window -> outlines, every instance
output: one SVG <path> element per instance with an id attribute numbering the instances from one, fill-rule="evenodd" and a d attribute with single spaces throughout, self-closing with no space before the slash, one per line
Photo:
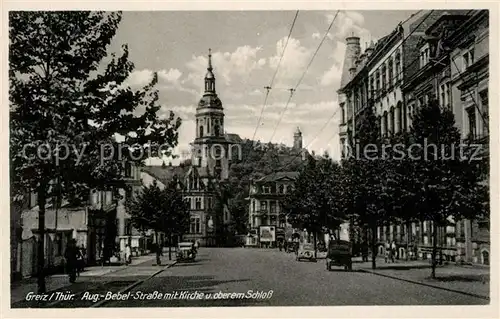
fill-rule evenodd
<path id="1" fill-rule="evenodd" d="M 252 200 L 252 212 L 255 212 L 255 200 Z"/>
<path id="2" fill-rule="evenodd" d="M 463 70 L 461 71 L 465 71 L 468 67 L 474 63 L 474 47 L 463 54 Z"/>
<path id="3" fill-rule="evenodd" d="M 201 233 L 201 222 L 200 217 L 197 216 L 195 217 L 190 218 L 190 233 L 194 234 L 198 234 Z"/>
<path id="4" fill-rule="evenodd" d="M 37 202 L 38 199 L 37 192 L 30 192 L 29 204 L 29 208 L 32 208 L 38 205 Z"/>
<path id="5" fill-rule="evenodd" d="M 399 52 L 396 56 L 395 65 L 395 72 L 394 76 L 396 83 L 399 79 L 399 78 L 401 70 L 400 71 L 401 67 L 400 55 Z"/>
<path id="6" fill-rule="evenodd" d="M 130 218 L 125 218 L 125 234 L 128 235 L 132 235 L 132 223 Z"/>
<path id="7" fill-rule="evenodd" d="M 221 168 L 222 164 L 221 166 L 221 160 L 219 159 L 217 159 L 215 164 L 216 168 Z"/>
<path id="8" fill-rule="evenodd" d="M 393 85 L 393 61 L 391 57 L 388 62 L 388 79 L 389 87 Z"/>
<path id="9" fill-rule="evenodd" d="M 342 105 L 341 108 L 341 123 L 344 124 L 345 124 L 345 112 L 344 105 Z"/>
<path id="10" fill-rule="evenodd" d="M 126 162 L 125 165 L 125 177 L 129 178 L 132 177 L 132 164 L 130 162 Z"/>
<path id="11" fill-rule="evenodd" d="M 191 205 L 192 201 L 190 197 L 186 198 L 185 199 L 186 203 L 189 209 L 191 209 L 192 205 L 192 203 Z"/>
<path id="12" fill-rule="evenodd" d="M 271 188 L 268 186 L 263 186 L 262 189 L 264 194 L 268 194 L 271 193 Z"/>
<path id="13" fill-rule="evenodd" d="M 282 184 L 278 186 L 278 193 L 280 194 L 284 194 L 284 184 L 283 186 Z"/>
<path id="14" fill-rule="evenodd" d="M 276 202 L 275 201 L 271 201 L 270 204 L 270 212 L 271 214 L 275 214 L 277 212 L 276 208 L 277 208 Z"/>
<path id="15" fill-rule="evenodd" d="M 482 115 L 485 119 L 488 119 L 488 110 L 489 112 L 488 103 L 488 91 L 487 89 L 480 92 L 479 95 L 481 103 Z M 487 123 L 484 123 L 483 126 L 483 133 L 484 135 L 488 135 L 488 128 Z"/>
<path id="16" fill-rule="evenodd" d="M 386 66 L 384 66 L 386 65 L 382 66 L 382 80 L 381 78 L 382 84 L 382 91 L 385 91 L 386 89 L 387 73 Z"/>
<path id="17" fill-rule="evenodd" d="M 373 74 L 370 78 L 370 97 L 373 98 L 375 93 L 375 82 L 373 76 Z"/>
<path id="18" fill-rule="evenodd" d="M 201 208 L 201 198 L 197 197 L 195 200 L 195 209 L 200 210 Z"/>
<path id="19" fill-rule="evenodd" d="M 394 109 L 392 106 L 389 113 L 389 125 L 388 130 L 390 134 L 393 134 L 395 130 L 395 125 L 394 127 L 395 120 L 394 113 Z"/>
<path id="20" fill-rule="evenodd" d="M 203 127 L 201 124 L 199 127 L 199 137 L 203 137 L 204 132 Z"/>
<path id="21" fill-rule="evenodd" d="M 476 119 L 475 110 L 474 106 L 471 106 L 466 110 L 468 118 L 468 136 L 474 139 L 474 138 L 478 137 L 477 136 Z"/>
<path id="22" fill-rule="evenodd" d="M 208 208 L 213 208 L 213 200 L 210 196 L 207 200 L 208 202 Z"/>
<path id="23" fill-rule="evenodd" d="M 380 93 L 380 74 L 377 70 L 376 75 L 376 86 L 375 91 L 376 89 L 375 97 L 377 97 L 377 99 Z"/>
<path id="24" fill-rule="evenodd" d="M 55 238 L 56 252 L 56 256 L 62 256 L 63 254 L 63 237 L 62 233 L 56 233 Z"/>
<path id="25" fill-rule="evenodd" d="M 262 201 L 260 202 L 261 210 L 263 211 L 267 211 L 267 201 Z"/>

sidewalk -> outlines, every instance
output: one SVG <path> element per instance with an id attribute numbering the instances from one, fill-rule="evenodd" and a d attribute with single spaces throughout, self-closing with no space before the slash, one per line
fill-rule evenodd
<path id="1" fill-rule="evenodd" d="M 382 260 L 377 260 L 377 269 L 371 270 L 371 262 L 362 262 L 355 260 L 352 268 L 365 272 L 405 281 L 441 289 L 462 293 L 484 299 L 489 299 L 490 291 L 489 292 L 490 284 L 490 268 L 482 265 L 464 266 L 455 265 L 454 263 L 446 265 L 441 265 L 436 267 L 436 279 L 431 279 L 431 266 L 429 261 L 399 261 L 395 263 L 386 263 Z"/>
<path id="2" fill-rule="evenodd" d="M 87 287 L 97 280 L 105 281 L 114 277 L 141 276 L 147 276 L 173 263 L 176 260 L 168 261 L 168 255 L 162 257 L 162 267 L 154 266 L 156 257 L 153 253 L 145 256 L 133 257 L 131 265 L 107 266 L 96 266 L 88 267 L 80 275 L 77 279 L 77 282 L 73 284 L 69 283 L 67 274 L 56 274 L 45 278 L 47 292 L 66 290 L 77 291 L 83 287 Z M 28 292 L 37 293 L 37 277 L 32 277 L 16 282 L 11 283 L 11 303 L 15 303 L 24 301 Z"/>

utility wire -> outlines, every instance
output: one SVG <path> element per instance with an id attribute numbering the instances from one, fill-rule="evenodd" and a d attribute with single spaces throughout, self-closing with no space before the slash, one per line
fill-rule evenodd
<path id="1" fill-rule="evenodd" d="M 272 78 L 269 85 L 265 87 L 266 91 L 266 95 L 264 101 L 258 121 L 251 140 L 253 141 L 255 137 L 262 119 L 263 114 L 266 106 L 270 91 L 272 89 L 276 76 L 278 72 L 285 52 L 290 38 L 295 24 L 299 13 L 299 10 L 297 10 L 291 26 L 290 29 L 287 39 L 283 48 L 279 61 Z"/>
<path id="2" fill-rule="evenodd" d="M 341 10 L 337 10 L 337 11 L 322 39 L 313 55 L 306 68 L 301 77 L 294 88 L 290 90 L 291 94 L 285 106 L 275 127 L 272 135 L 270 139 L 270 143 L 274 137 L 277 130 L 287 109 L 292 98 L 294 93 L 297 89 L 301 83 L 320 49 L 328 35 L 340 11 Z"/>
<path id="3" fill-rule="evenodd" d="M 290 28 L 288 36 L 284 46 L 278 63 L 275 71 L 269 85 L 265 87 L 266 93 L 257 124 L 256 125 L 254 132 L 250 141 L 253 143 L 257 132 L 259 128 L 268 99 L 277 74 L 287 47 L 294 27 L 300 10 L 297 10 Z M 253 145 L 252 145 L 247 155 L 243 160 L 243 164 L 245 164 L 250 156 L 253 149 Z"/>

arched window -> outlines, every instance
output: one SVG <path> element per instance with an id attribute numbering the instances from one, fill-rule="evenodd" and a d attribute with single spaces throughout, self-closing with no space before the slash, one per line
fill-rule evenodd
<path id="1" fill-rule="evenodd" d="M 199 137 L 203 137 L 204 132 L 203 127 L 201 124 L 199 127 Z"/>
<path id="2" fill-rule="evenodd" d="M 217 125 L 216 123 L 214 132 L 215 136 L 219 136 L 220 133 L 220 129 L 219 125 Z"/>
<path id="3" fill-rule="evenodd" d="M 385 111 L 383 117 L 383 127 L 382 132 L 383 130 L 383 135 L 386 136 L 388 132 L 388 116 L 387 111 Z"/>
<path id="4" fill-rule="evenodd" d="M 397 132 L 401 132 L 403 129 L 403 127 L 402 104 L 403 103 L 399 102 L 398 101 L 396 109 L 397 123 Z"/>
<path id="5" fill-rule="evenodd" d="M 389 117 L 389 124 L 388 131 L 389 129 L 389 134 L 393 134 L 395 132 L 395 128 L 394 124 L 395 120 L 394 113 L 394 107 L 392 107 L 390 108 Z"/>

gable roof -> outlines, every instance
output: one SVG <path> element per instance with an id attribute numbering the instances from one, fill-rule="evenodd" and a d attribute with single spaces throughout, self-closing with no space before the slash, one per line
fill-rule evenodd
<path id="1" fill-rule="evenodd" d="M 226 141 L 230 143 L 237 144 L 244 142 L 238 134 L 230 133 L 226 133 L 225 135 Z"/>
<path id="2" fill-rule="evenodd" d="M 178 176 L 176 177 L 182 180 L 185 175 L 189 167 L 183 166 L 185 167 L 179 166 L 168 166 L 164 167 L 160 166 L 145 166 L 140 169 L 144 172 L 150 175 L 166 185 L 173 180 L 174 176 Z"/>
<path id="3" fill-rule="evenodd" d="M 283 172 L 278 172 L 271 174 L 268 175 L 261 178 L 256 181 L 258 183 L 268 182 L 272 182 L 281 180 L 286 179 L 294 180 L 299 176 L 299 172 L 295 171 L 291 171 L 285 172 L 287 171 Z"/>

